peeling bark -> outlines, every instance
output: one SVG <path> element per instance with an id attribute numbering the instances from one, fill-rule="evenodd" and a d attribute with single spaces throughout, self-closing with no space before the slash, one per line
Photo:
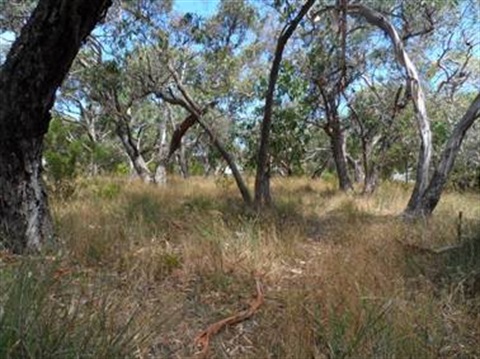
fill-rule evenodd
<path id="1" fill-rule="evenodd" d="M 111 0 L 40 0 L 18 39 L 14 43 L 0 71 L 0 244 L 16 252 L 37 251 L 53 236 L 53 228 L 49 212 L 47 198 L 41 175 L 41 158 L 44 138 L 51 118 L 50 111 L 53 105 L 56 91 L 66 75 L 82 43 L 111 4 Z"/>

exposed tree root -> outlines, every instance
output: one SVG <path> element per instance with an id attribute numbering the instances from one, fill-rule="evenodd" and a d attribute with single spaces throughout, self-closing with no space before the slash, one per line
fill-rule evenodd
<path id="1" fill-rule="evenodd" d="M 207 357 L 209 348 L 210 338 L 224 328 L 224 327 L 237 324 L 249 318 L 255 314 L 263 303 L 264 298 L 263 288 L 259 278 L 255 277 L 256 285 L 256 297 L 250 303 L 250 308 L 212 324 L 203 331 L 195 338 L 194 343 L 201 350 L 197 355 L 198 359 L 203 359 Z"/>

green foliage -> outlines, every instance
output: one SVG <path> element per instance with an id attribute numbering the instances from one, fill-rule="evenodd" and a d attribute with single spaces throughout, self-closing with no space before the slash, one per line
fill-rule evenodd
<path id="1" fill-rule="evenodd" d="M 25 259 L 12 271 L 10 280 L 0 281 L 0 357 L 5 359 L 38 358 L 134 358 L 136 349 L 133 338 L 138 338 L 139 334 L 133 327 L 133 317 L 122 322 L 115 323 L 110 315 L 115 309 L 110 298 L 103 296 L 101 288 L 97 288 L 88 296 L 82 294 L 73 278 L 59 279 L 60 269 L 57 264 L 36 263 L 32 260 Z M 0 271 L 0 277 L 4 277 L 6 269 L 2 267 Z"/>
<path id="2" fill-rule="evenodd" d="M 343 313 L 338 314 L 337 309 L 329 308 L 328 321 L 319 319 L 318 308 L 313 311 L 314 314 L 316 342 L 322 351 L 327 351 L 330 358 L 348 358 L 358 355 L 360 348 L 365 346 L 365 343 L 373 342 L 377 344 L 369 349 L 369 356 L 374 357 L 382 357 L 387 353 L 391 352 L 395 345 L 395 336 L 388 320 L 388 313 L 392 306 L 392 302 L 387 302 L 381 308 L 365 300 L 361 302 L 362 310 L 362 315 L 363 319 L 361 324 L 357 326 L 355 316 L 346 309 Z M 323 323 L 327 322 L 327 326 Z"/>
<path id="3" fill-rule="evenodd" d="M 51 121 L 49 131 L 46 138 L 45 144 L 44 157 L 47 163 L 47 174 L 56 182 L 66 179 L 71 179 L 75 177 L 77 169 L 77 164 L 79 156 L 81 156 L 82 148 L 80 140 L 72 139 L 71 133 L 77 129 L 75 125 L 63 122 L 61 118 L 56 117 Z"/>

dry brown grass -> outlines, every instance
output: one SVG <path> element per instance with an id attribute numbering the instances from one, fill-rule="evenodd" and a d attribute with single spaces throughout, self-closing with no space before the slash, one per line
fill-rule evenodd
<path id="1" fill-rule="evenodd" d="M 277 208 L 259 217 L 244 208 L 230 179 L 193 178 L 186 181 L 175 179 L 165 189 L 119 179 L 85 180 L 77 184 L 75 194 L 68 200 L 52 201 L 62 248 L 57 252 L 58 280 L 72 284 L 61 290 L 76 291 L 75 301 L 87 300 L 94 292 L 113 301 L 112 308 L 105 313 L 121 323 L 130 318 L 132 323 L 128 330 L 137 333 L 131 340 L 138 340 L 132 355 L 139 358 L 187 358 L 195 355 L 194 338 L 206 326 L 245 308 L 255 291 L 255 276 L 260 274 L 265 288 L 265 304 L 252 319 L 224 331 L 212 340 L 211 358 L 304 358 L 413 357 L 430 358 L 479 357 L 480 317 L 479 292 L 467 295 L 464 281 L 444 280 L 440 271 L 442 263 L 430 255 L 417 255 L 415 248 L 433 248 L 457 242 L 458 212 L 463 211 L 463 235 L 471 233 L 480 216 L 480 195 L 449 193 L 445 195 L 434 217 L 427 223 L 406 223 L 398 218 L 408 199 L 409 189 L 397 184 L 384 184 L 375 196 L 365 197 L 337 193 L 333 184 L 305 179 L 275 179 L 272 186 Z"/>

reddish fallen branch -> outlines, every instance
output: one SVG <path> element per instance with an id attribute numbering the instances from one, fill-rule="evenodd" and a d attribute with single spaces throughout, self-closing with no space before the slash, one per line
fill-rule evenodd
<path id="1" fill-rule="evenodd" d="M 256 278 L 256 298 L 251 301 L 249 308 L 236 314 L 219 321 L 211 325 L 206 329 L 199 334 L 195 339 L 194 344 L 201 350 L 198 354 L 198 358 L 201 359 L 206 358 L 208 353 L 210 338 L 224 328 L 224 327 L 237 324 L 249 318 L 255 314 L 263 303 L 264 301 L 264 295 L 262 285 L 259 278 Z"/>

